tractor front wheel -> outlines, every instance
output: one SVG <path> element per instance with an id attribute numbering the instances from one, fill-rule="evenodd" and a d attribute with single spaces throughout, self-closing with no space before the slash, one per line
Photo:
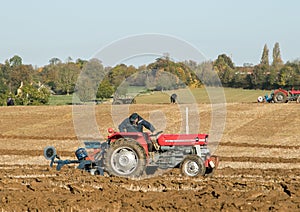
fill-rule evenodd
<path id="1" fill-rule="evenodd" d="M 111 175 L 125 177 L 140 177 L 143 173 L 145 169 L 146 165 L 146 155 L 144 150 L 142 146 L 133 139 L 127 139 L 121 138 L 113 143 L 107 151 L 105 155 L 105 170 Z"/>
<path id="2" fill-rule="evenodd" d="M 279 93 L 278 91 L 275 95 L 274 93 L 273 99 L 275 103 L 286 103 L 287 101 L 287 97 L 284 93 L 279 91 Z"/>
<path id="3" fill-rule="evenodd" d="M 199 156 L 195 155 L 188 155 L 182 162 L 180 166 L 181 172 L 184 175 L 189 177 L 193 177 L 204 176 L 206 171 L 206 168 L 203 161 Z"/>

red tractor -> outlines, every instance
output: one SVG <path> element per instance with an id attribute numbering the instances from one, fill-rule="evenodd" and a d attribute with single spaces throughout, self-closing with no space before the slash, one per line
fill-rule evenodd
<path id="1" fill-rule="evenodd" d="M 297 101 L 297 103 L 300 103 L 300 90 L 295 90 L 293 87 L 292 89 L 287 91 L 287 90 L 279 88 L 280 89 L 275 90 L 273 94 L 273 101 L 276 103 L 285 103 L 289 101 Z"/>
<path id="2" fill-rule="evenodd" d="M 64 164 L 79 163 L 78 168 L 87 170 L 93 173 L 103 174 L 103 171 L 115 176 L 130 177 L 139 177 L 145 173 L 146 169 L 152 167 L 161 169 L 176 168 L 180 168 L 183 175 L 191 177 L 203 176 L 207 174 L 212 174 L 218 165 L 218 156 L 211 156 L 208 147 L 208 134 L 166 134 L 152 135 L 148 133 L 132 132 L 114 132 L 110 127 L 107 141 L 103 142 L 85 142 L 85 148 L 81 148 L 76 151 L 77 160 L 61 160 L 56 155 L 56 150 L 52 147 L 47 147 L 44 152 L 45 157 L 51 160 L 51 167 L 54 162 L 58 164 L 59 170 Z M 151 139 L 151 136 L 153 136 L 157 139 Z M 55 160 L 57 158 L 60 160 Z"/>

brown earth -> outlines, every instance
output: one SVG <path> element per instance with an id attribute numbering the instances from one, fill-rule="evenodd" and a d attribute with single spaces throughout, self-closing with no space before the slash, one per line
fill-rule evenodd
<path id="1" fill-rule="evenodd" d="M 107 128 L 112 126 L 116 129 L 113 118 L 119 114 L 128 114 L 127 109 L 131 112 L 136 111 L 145 118 L 151 120 L 159 128 L 163 128 L 166 133 L 181 133 L 184 120 L 177 105 L 132 105 L 126 109 L 121 106 L 117 109 L 112 109 L 110 105 L 95 105 L 95 121 L 98 125 L 99 132 L 95 132 L 90 125 L 93 120 L 79 119 L 83 129 L 74 128 L 74 113 L 79 112 L 71 106 L 13 107 L 0 107 L 1 118 L 0 123 L 0 207 L 2 211 L 136 211 L 300 211 L 300 205 L 300 134 L 300 105 L 292 103 L 284 104 L 227 104 L 226 109 L 226 125 L 220 142 L 214 144 L 218 147 L 214 153 L 220 156 L 220 165 L 212 177 L 187 178 L 181 175 L 178 169 L 169 170 L 165 172 L 159 170 L 155 176 L 149 175 L 141 179 L 129 179 L 105 176 L 93 176 L 86 172 L 76 169 L 75 165 L 64 166 L 59 172 L 49 167 L 49 162 L 43 158 L 43 150 L 45 146 L 54 145 L 62 158 L 73 159 L 75 150 L 82 145 L 82 139 L 94 139 L 105 140 Z M 207 104 L 198 104 L 199 116 L 192 115 L 189 119 L 191 133 L 196 130 L 193 124 L 200 117 L 200 132 L 209 133 L 211 125 L 211 106 Z M 158 117 L 164 119 L 164 123 L 154 120 Z"/>

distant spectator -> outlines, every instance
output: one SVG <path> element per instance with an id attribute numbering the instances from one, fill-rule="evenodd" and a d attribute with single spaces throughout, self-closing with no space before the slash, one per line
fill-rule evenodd
<path id="1" fill-rule="evenodd" d="M 170 98 L 171 103 L 174 104 L 176 103 L 177 95 L 176 94 L 172 94 Z"/>
<path id="2" fill-rule="evenodd" d="M 7 106 L 13 106 L 14 105 L 14 101 L 10 96 L 7 101 Z"/>

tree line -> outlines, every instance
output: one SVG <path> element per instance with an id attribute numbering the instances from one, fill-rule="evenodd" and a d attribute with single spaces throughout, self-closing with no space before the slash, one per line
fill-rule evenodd
<path id="1" fill-rule="evenodd" d="M 218 78 L 224 87 L 228 87 L 254 89 L 274 89 L 279 87 L 286 88 L 296 87 L 300 86 L 300 60 L 283 62 L 281 56 L 279 42 L 274 44 L 272 58 L 272 63 L 269 62 L 269 50 L 266 44 L 263 49 L 260 63 L 256 65 L 246 64 L 242 67 L 236 67 L 230 57 L 225 54 L 219 55 L 215 61 L 206 61 L 199 64 L 193 61 L 188 61 L 176 62 L 170 59 L 169 56 L 158 58 L 152 63 L 136 67 L 131 65 L 119 64 L 113 67 L 104 67 L 100 60 L 96 59 L 86 60 L 78 59 L 74 61 L 70 57 L 64 62 L 57 58 L 50 59 L 48 64 L 42 67 L 34 67 L 31 65 L 23 64 L 21 56 L 16 55 L 0 64 L 0 104 L 5 105 L 8 98 L 15 99 L 15 104 L 22 105 L 29 105 L 48 104 L 50 94 L 70 95 L 76 92 L 81 101 L 88 101 L 98 98 L 102 99 L 111 97 L 113 95 L 126 95 L 128 86 L 142 86 L 149 90 L 170 90 L 187 87 L 218 86 Z"/>
<path id="2" fill-rule="evenodd" d="M 272 57 L 272 61 L 270 64 L 269 57 L 269 50 L 267 44 L 264 45 L 261 57 L 260 63 L 256 65 L 246 64 L 242 67 L 235 67 L 230 57 L 224 54 L 218 56 L 218 57 L 213 63 L 214 70 L 216 70 L 222 82 L 223 86 L 228 87 L 240 88 L 253 89 L 265 89 L 270 90 L 280 88 L 291 89 L 292 87 L 296 87 L 300 89 L 300 60 L 289 61 L 284 63 L 281 57 L 280 47 L 278 41 L 273 48 Z"/>

